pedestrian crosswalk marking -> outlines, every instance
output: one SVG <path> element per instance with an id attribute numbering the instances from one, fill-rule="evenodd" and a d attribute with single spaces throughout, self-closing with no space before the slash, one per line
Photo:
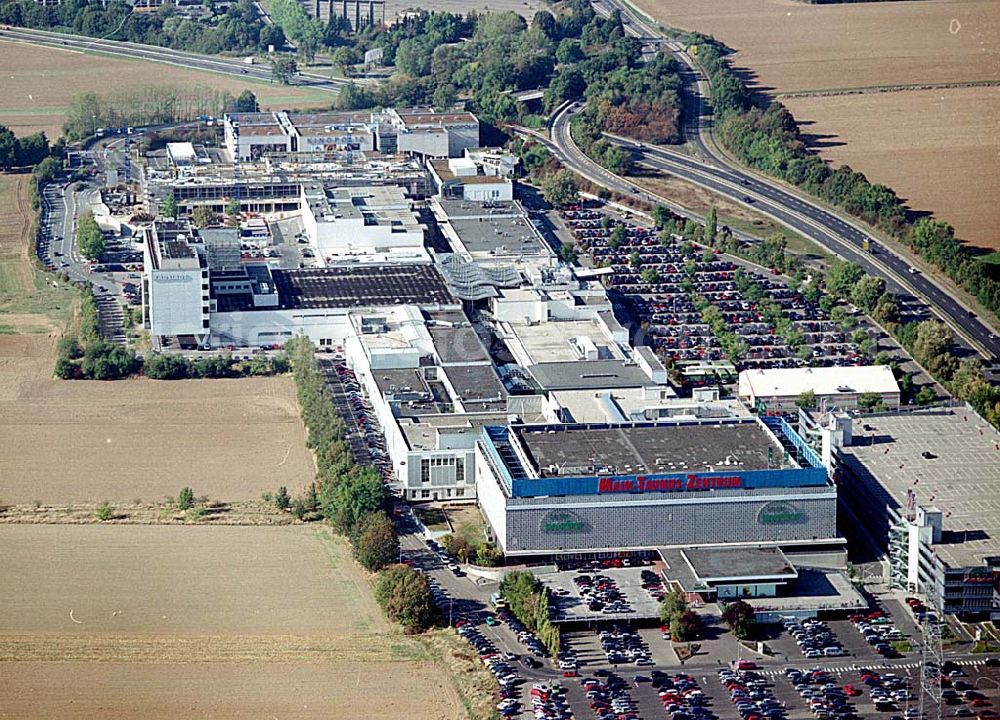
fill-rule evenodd
<path id="1" fill-rule="evenodd" d="M 848 665 L 820 666 L 798 668 L 804 671 L 815 669 L 828 673 L 839 673 L 855 671 L 861 668 L 876 670 L 916 669 L 920 667 L 920 662 L 892 663 L 867 663 L 861 662 Z M 985 665 L 986 659 L 958 659 L 960 660 L 948 661 L 958 666 L 971 667 L 980 667 Z M 785 675 L 783 669 L 759 671 L 761 675 L 772 678 Z"/>

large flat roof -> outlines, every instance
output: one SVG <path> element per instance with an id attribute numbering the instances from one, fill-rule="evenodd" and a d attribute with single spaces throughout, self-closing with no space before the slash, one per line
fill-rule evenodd
<path id="1" fill-rule="evenodd" d="M 544 254 L 546 250 L 542 242 L 526 217 L 490 217 L 476 218 L 451 218 L 451 224 L 466 250 L 474 257 L 532 255 Z"/>
<path id="2" fill-rule="evenodd" d="M 293 270 L 274 270 L 273 277 L 280 296 L 280 308 L 344 308 L 401 305 L 454 305 L 459 302 L 452 296 L 441 277 L 433 265 L 353 265 L 347 266 Z"/>
<path id="3" fill-rule="evenodd" d="M 478 434 L 484 425 L 493 425 L 505 423 L 508 416 L 504 413 L 478 413 L 474 414 L 461 413 L 402 418 L 398 421 L 410 450 L 436 450 L 438 433 L 459 433 Z"/>
<path id="4" fill-rule="evenodd" d="M 595 345 L 601 359 L 612 359 L 621 356 L 617 349 L 608 339 L 593 319 L 547 322 L 534 325 L 511 325 L 510 327 L 533 364 L 550 362 L 581 361 L 580 354 L 573 341 L 578 337 L 588 337 Z"/>
<path id="5" fill-rule="evenodd" d="M 891 368 L 886 365 L 858 366 L 814 368 L 766 369 L 745 370 L 739 374 L 739 391 L 741 396 L 775 397 L 796 397 L 804 391 L 811 390 L 818 396 L 865 392 L 888 393 L 899 393 L 899 388 Z"/>
<path id="6" fill-rule="evenodd" d="M 695 547 L 682 549 L 681 553 L 697 579 L 706 582 L 737 581 L 755 579 L 791 579 L 797 576 L 795 569 L 781 550 L 775 547 L 748 547 L 736 548 L 714 547 Z"/>
<path id="7" fill-rule="evenodd" d="M 506 408 L 507 393 L 492 365 L 453 365 L 443 369 L 458 398 L 469 412 L 498 412 Z"/>
<path id="8" fill-rule="evenodd" d="M 585 426 L 547 426 L 543 429 L 527 426 L 511 426 L 510 431 L 517 435 L 540 476 L 595 474 L 643 474 L 721 471 L 741 472 L 780 467 L 784 452 L 757 421 L 744 422 L 718 422 L 709 424 L 675 423 L 612 426 L 596 428 Z"/>
<path id="9" fill-rule="evenodd" d="M 474 328 L 469 325 L 445 325 L 437 324 L 428 326 L 428 330 L 433 340 L 438 355 L 443 363 L 471 363 L 489 361 L 489 356 Z"/>
<path id="10" fill-rule="evenodd" d="M 635 364 L 612 359 L 604 360 L 557 362 L 543 362 L 530 366 L 528 370 L 541 388 L 548 390 L 599 389 L 608 389 L 638 387 L 651 384 L 651 379 Z"/>
<path id="11" fill-rule="evenodd" d="M 905 508 L 907 490 L 914 491 L 918 504 L 926 508 L 933 506 L 942 511 L 942 542 L 933 546 L 939 557 L 952 567 L 979 567 L 987 556 L 1000 556 L 1000 433 L 974 412 L 962 407 L 864 417 L 864 426 L 855 425 L 852 445 L 842 449 L 842 456 L 858 477 L 869 477 L 886 491 L 900 508 Z M 925 452 L 934 457 L 928 459 L 923 456 Z"/>

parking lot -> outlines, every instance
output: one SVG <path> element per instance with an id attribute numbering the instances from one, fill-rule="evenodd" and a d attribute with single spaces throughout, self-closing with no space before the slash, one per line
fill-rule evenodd
<path id="1" fill-rule="evenodd" d="M 741 368 L 857 365 L 865 363 L 859 344 L 814 301 L 790 288 L 775 276 L 749 269 L 712 251 L 697 248 L 676 238 L 664 245 L 654 231 L 622 220 L 613 220 L 596 208 L 578 207 L 563 211 L 566 222 L 573 230 L 580 248 L 588 254 L 594 266 L 612 268 L 607 286 L 621 293 L 631 302 L 636 321 L 648 324 L 647 331 L 650 345 L 667 359 L 681 363 L 729 359 Z"/>
<path id="2" fill-rule="evenodd" d="M 332 359 L 322 358 L 319 363 L 339 416 L 344 422 L 347 429 L 346 439 L 356 462 L 363 465 L 374 465 L 380 472 L 385 482 L 390 482 L 393 478 L 391 463 L 386 452 L 384 438 L 369 401 L 364 395 L 354 373 L 342 362 Z"/>
<path id="3" fill-rule="evenodd" d="M 552 598 L 557 613 L 556 618 L 561 621 L 596 620 L 629 620 L 658 617 L 660 602 L 656 594 L 642 585 L 649 584 L 648 579 L 643 577 L 643 571 L 652 572 L 649 568 L 633 567 L 612 568 L 580 570 L 540 574 L 539 579 L 551 588 Z"/>

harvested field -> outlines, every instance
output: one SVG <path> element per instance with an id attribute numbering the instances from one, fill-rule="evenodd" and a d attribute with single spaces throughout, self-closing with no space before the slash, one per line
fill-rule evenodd
<path id="1" fill-rule="evenodd" d="M 130 380 L 118 382 L 62 381 L 51 378 L 51 358 L 18 359 L 17 348 L 8 348 L 7 336 L 0 336 L 0 430 L 5 436 L 5 451 L 0 456 L 0 499 L 7 503 L 72 503 L 154 501 L 174 495 L 185 485 L 213 500 L 232 501 L 253 499 L 284 484 L 297 493 L 311 480 L 315 469 L 307 449 L 291 377 L 177 381 Z"/>
<path id="2" fill-rule="evenodd" d="M 445 699 L 452 691 L 439 668 L 432 664 L 402 663 L 262 663 L 166 664 L 26 662 L 11 664 L 0 677 L 0 690 L 5 694 L 5 717 L 57 720 L 103 720 L 110 717 L 128 717 L 152 720 L 174 720 L 180 717 L 242 720 L 251 717 L 312 720 L 318 717 L 431 720 L 460 718 L 463 713 L 461 706 Z M 392 678 L 393 690 L 386 692 L 386 678 Z"/>
<path id="3" fill-rule="evenodd" d="M 934 0 L 826 5 L 811 5 L 793 0 L 637 0 L 633 3 L 666 25 L 713 35 L 737 51 L 732 59 L 760 88 L 775 94 L 842 89 L 1000 81 L 1000 14 L 994 0 Z M 917 90 L 825 97 L 790 97 L 784 100 L 798 120 L 813 122 L 802 129 L 816 138 L 815 148 L 834 161 L 846 161 L 874 181 L 891 186 L 917 210 L 930 211 L 955 225 L 961 239 L 983 247 L 999 248 L 994 198 L 1000 193 L 996 87 L 955 88 L 927 91 Z"/>
<path id="4" fill-rule="evenodd" d="M 401 636 L 383 621 L 364 578 L 342 541 L 315 527 L 257 528 L 211 528 L 56 526 L 7 526 L 0 529 L 0 544 L 9 549 L 0 560 L 0 572 L 12 581 L 0 588 L 4 617 L 0 622 L 0 689 L 8 716 L 49 718 L 132 717 L 355 717 L 363 705 L 365 718 L 454 718 L 462 714 L 461 704 L 446 674 L 423 641 Z M 386 677 L 393 677 L 394 692 L 382 694 Z"/>
<path id="5" fill-rule="evenodd" d="M 199 84 L 228 91 L 235 96 L 245 89 L 253 90 L 264 108 L 329 106 L 332 100 L 328 93 L 236 78 L 210 72 L 190 70 L 175 66 L 37 46 L 6 40 L 0 42 L 0 65 L 4 70 L 4 92 L 0 100 L 0 123 L 9 127 L 19 136 L 43 129 L 52 140 L 60 135 L 64 115 L 74 94 L 87 91 L 102 92 L 108 89 L 109 78 L 114 78 L 116 89 L 134 89 L 160 85 L 174 87 Z"/>
<path id="6" fill-rule="evenodd" d="M 921 83 L 952 83 L 1000 79 L 1000 15 L 993 0 L 929 0 L 821 5 L 811 5 L 793 0 L 703 0 L 694 4 L 688 0 L 634 0 L 634 4 L 666 25 L 711 34 L 735 50 L 734 64 L 752 71 L 761 87 L 784 91 Z"/>
<path id="7" fill-rule="evenodd" d="M 931 211 L 955 225 L 958 236 L 980 246 L 1000 250 L 1000 207 L 995 199 L 1000 196 L 1000 87 L 964 88 L 850 96 L 788 98 L 785 102 L 798 120 L 810 122 L 803 130 L 824 138 L 820 154 L 837 164 L 846 164 L 897 190 L 914 210 Z"/>

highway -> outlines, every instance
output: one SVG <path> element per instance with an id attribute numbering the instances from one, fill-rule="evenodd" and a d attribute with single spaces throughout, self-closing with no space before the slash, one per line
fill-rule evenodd
<path id="1" fill-rule="evenodd" d="M 186 52 L 162 47 L 130 42 L 98 39 L 77 35 L 14 27 L 0 29 L 0 40 L 8 40 L 56 48 L 66 51 L 93 52 L 133 59 L 138 59 L 250 79 L 270 82 L 273 78 L 270 64 L 248 65 L 239 59 Z M 291 85 L 302 86 L 334 94 L 338 93 L 341 87 L 351 81 L 327 78 L 312 73 L 301 73 L 292 79 Z"/>
<path id="2" fill-rule="evenodd" d="M 766 214 L 790 228 L 814 240 L 838 256 L 860 264 L 867 272 L 884 278 L 889 288 L 904 297 L 909 295 L 926 301 L 937 316 L 949 324 L 965 344 L 983 356 L 989 365 L 1000 357 L 1000 338 L 967 307 L 958 301 L 947 287 L 920 272 L 910 272 L 912 262 L 881 245 L 853 221 L 827 209 L 807 196 L 736 164 L 717 147 L 713 137 L 710 110 L 706 101 L 711 92 L 707 81 L 683 46 L 667 40 L 659 30 L 620 0 L 595 0 L 595 10 L 606 15 L 616 8 L 620 11 L 627 32 L 646 41 L 659 40 L 680 62 L 684 81 L 686 138 L 695 152 L 694 157 L 678 149 L 645 145 L 622 139 L 610 138 L 631 148 L 640 162 L 711 190 Z M 569 134 L 560 132 L 559 123 L 568 123 L 571 108 L 560 113 L 553 126 L 553 136 L 564 155 L 582 155 L 574 144 L 564 142 Z M 862 249 L 866 241 L 877 253 L 871 254 Z"/>

